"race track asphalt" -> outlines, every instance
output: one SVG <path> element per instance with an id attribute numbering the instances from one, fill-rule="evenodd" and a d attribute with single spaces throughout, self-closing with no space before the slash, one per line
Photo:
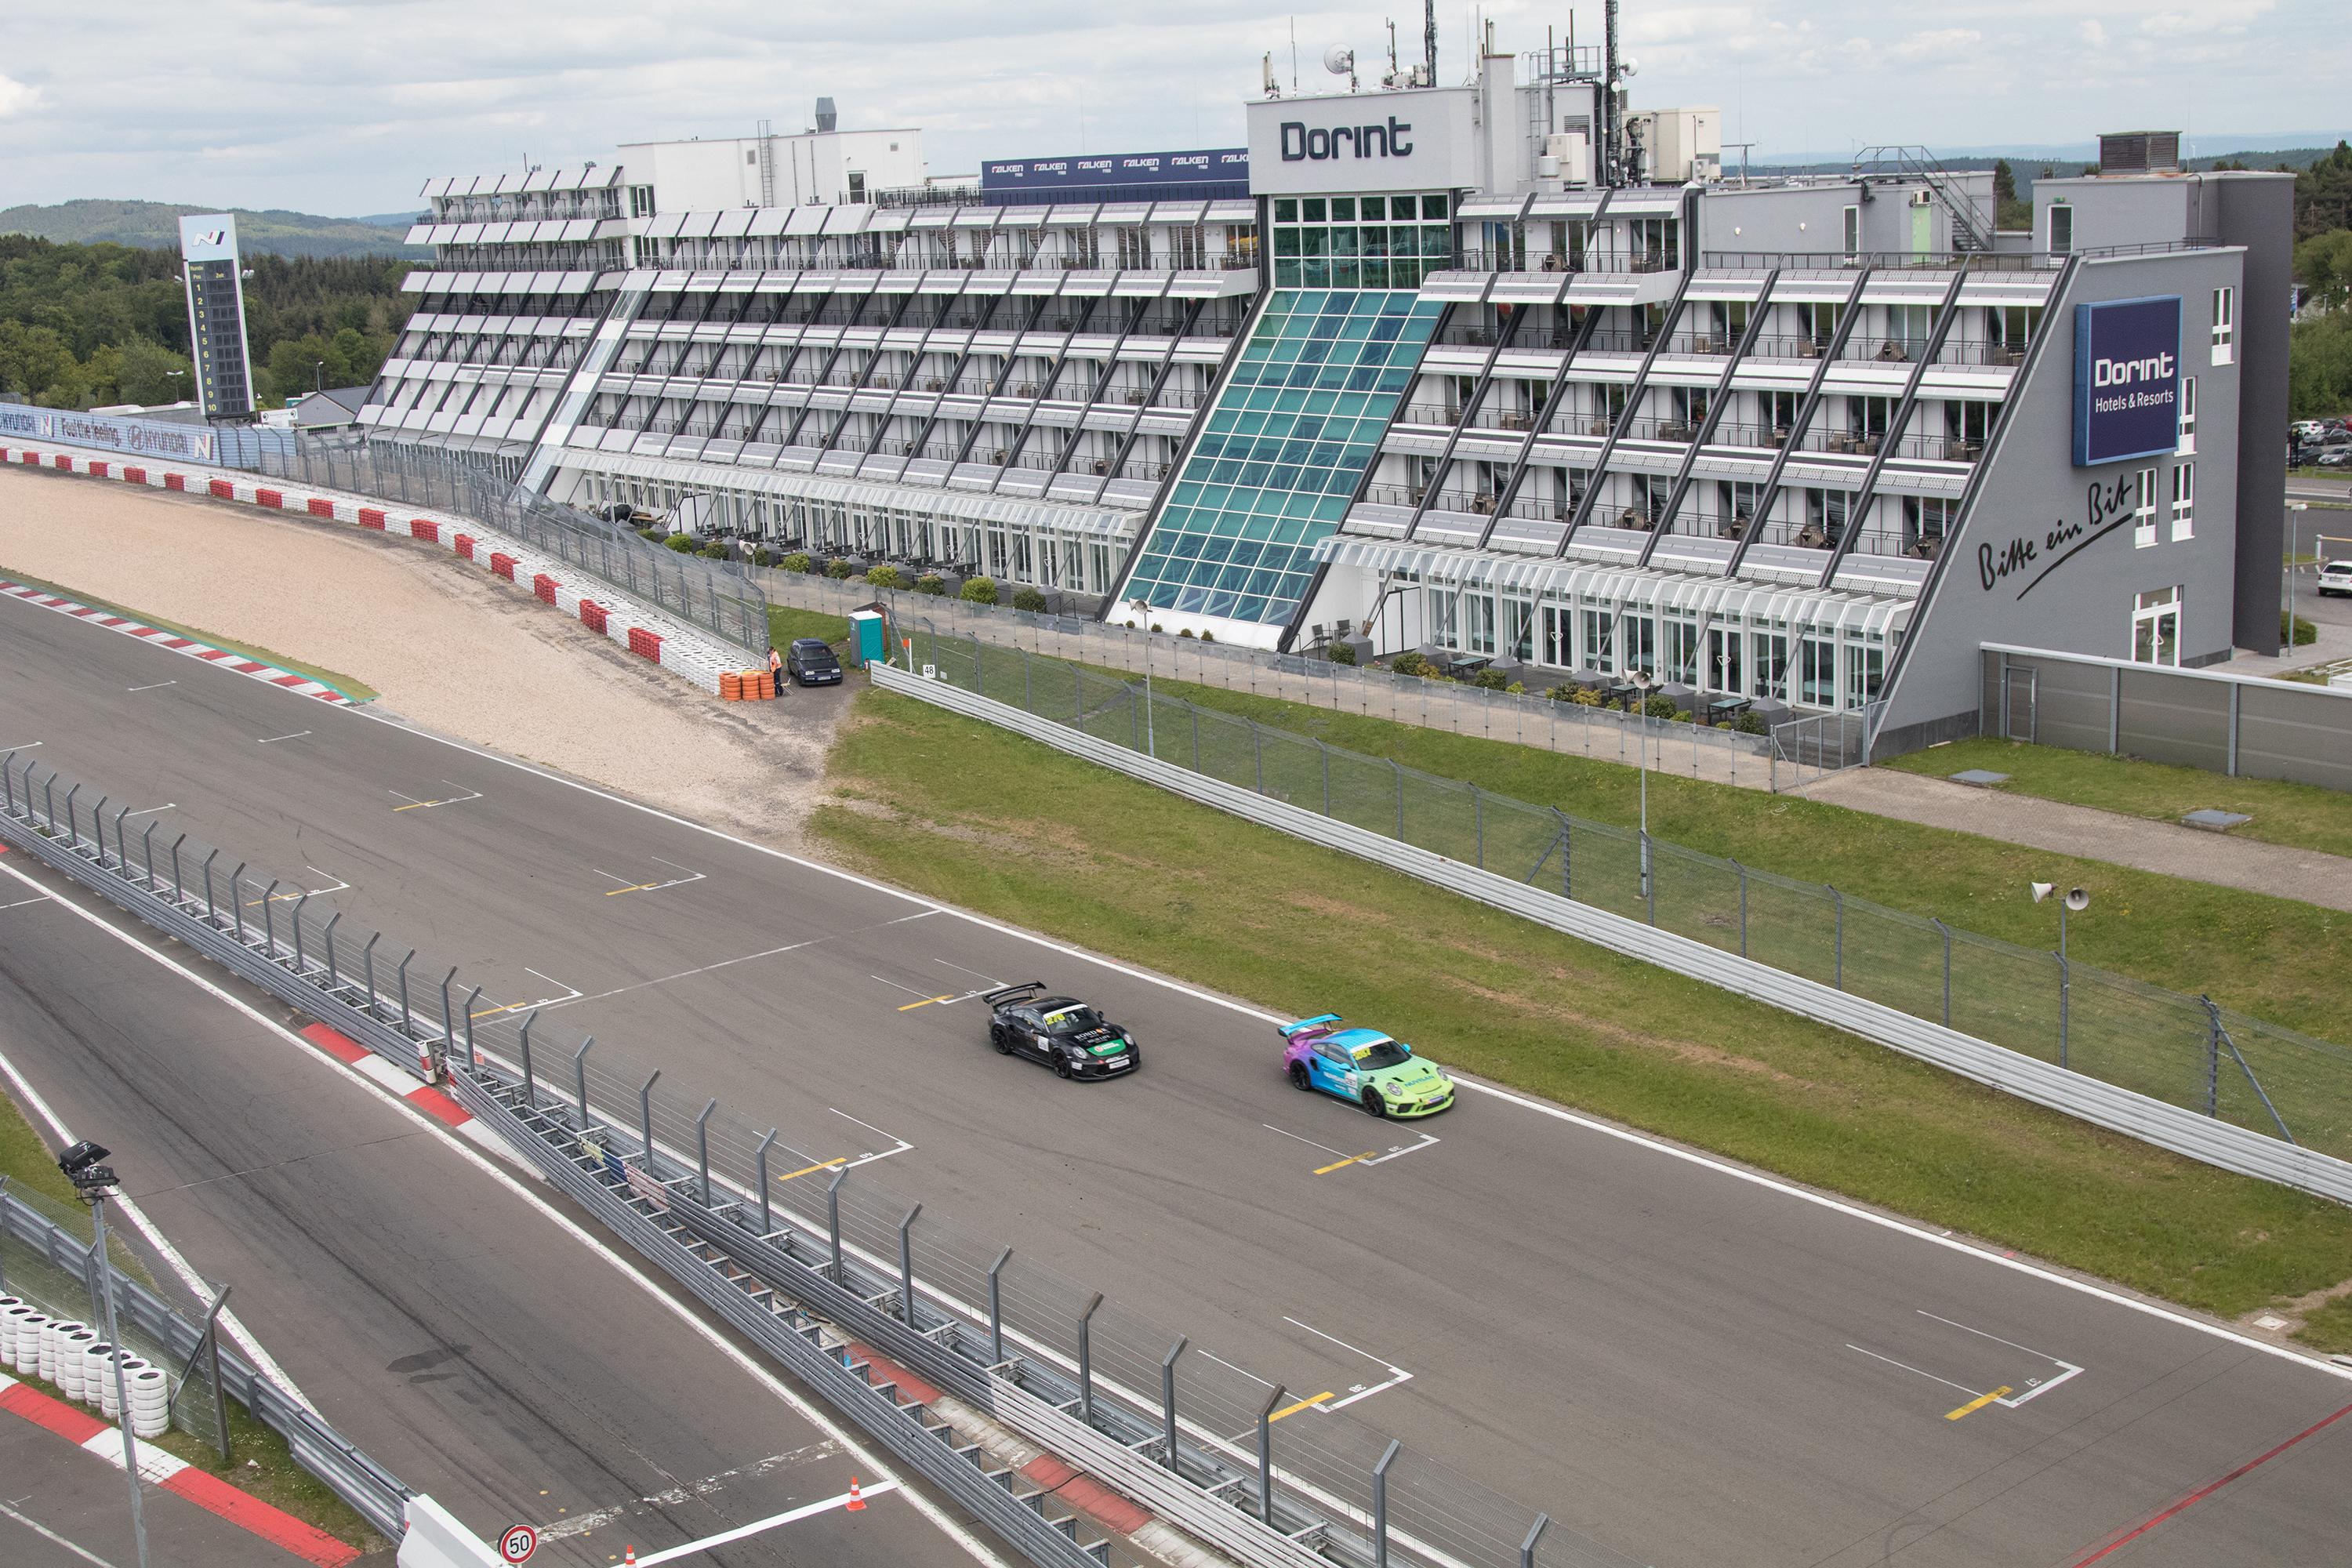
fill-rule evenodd
<path id="1" fill-rule="evenodd" d="M 1270 1023 L 1251 1010 L 353 712 L 303 701 L 16 601 L 0 601 L 0 751 L 38 741 L 37 758 L 282 877 L 336 890 L 332 905 L 455 964 L 499 1000 L 564 999 L 545 1016 L 641 1064 L 823 1160 L 912 1145 L 860 1171 L 1303 1395 L 1373 1390 L 1349 1413 L 1657 1568 L 2069 1563 L 2352 1403 L 2339 1371 L 1580 1119 L 1481 1091 L 1423 1129 L 1399 1130 L 1284 1084 Z M 2248 1565 L 2341 1563 L 2352 1511 L 2339 1480 L 2352 1460 L 2352 1417 L 2285 1449 L 2103 1561 Z M 1033 976 L 1088 997 L 1138 1029 L 1148 1064 L 1133 1080 L 1074 1086 L 988 1051 L 978 1003 L 924 1001 Z M 1378 1163 L 1333 1162 L 1393 1146 L 1412 1152 Z M 2018 1401 L 1952 1412 L 2000 1386 Z"/>
<path id="2" fill-rule="evenodd" d="M 268 1027 L 75 914 L 68 901 L 151 947 L 160 939 L 81 889 L 13 854 L 0 858 L 54 895 L 0 878 L 0 1051 L 70 1130 L 107 1144 L 127 1194 L 204 1278 L 230 1285 L 229 1308 L 336 1428 L 413 1488 L 434 1496 L 487 1541 L 512 1523 L 542 1527 L 538 1562 L 594 1566 L 719 1532 L 843 1492 L 861 1467 L 826 1426 L 811 1422 L 625 1273 L 471 1161 L 443 1136 L 312 1049 Z M 900 1499 L 881 1497 L 860 1514 L 824 1513 L 725 1549 L 717 1561 L 745 1565 L 826 1561 L 863 1568 L 977 1568 L 978 1560 Z M 26 1468 L 0 1498 L 55 1524 L 73 1497 L 62 1479 Z M 215 971 L 206 976 L 273 1020 L 301 1024 L 271 999 Z M 250 1535 L 204 1562 L 281 1560 Z M 520 1180 L 593 1234 L 597 1224 L 525 1177 Z M 186 1306 L 191 1300 L 159 1258 L 151 1270 Z M 195 954 L 161 945 L 202 970 Z"/>

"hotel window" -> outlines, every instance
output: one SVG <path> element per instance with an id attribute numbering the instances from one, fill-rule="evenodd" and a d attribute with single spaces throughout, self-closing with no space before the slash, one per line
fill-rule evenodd
<path id="1" fill-rule="evenodd" d="M 1581 611 L 1581 654 L 1583 665 L 1603 674 L 1615 673 L 1616 668 L 1614 641 L 1615 617 L 1612 610 L 1587 608 Z"/>
<path id="2" fill-rule="evenodd" d="M 1670 618 L 1663 620 L 1664 639 L 1663 660 L 1659 674 L 1667 682 L 1690 683 L 1696 680 L 1698 660 L 1699 631 L 1696 623 Z"/>
<path id="3" fill-rule="evenodd" d="M 1496 601 L 1490 594 L 1465 594 L 1462 598 L 1466 632 L 1462 647 L 1468 652 L 1490 656 L 1496 652 Z"/>
<path id="4" fill-rule="evenodd" d="M 1797 700 L 1805 706 L 1827 709 L 1835 706 L 1835 643 L 1828 638 L 1808 636 L 1800 640 L 1800 682 Z"/>
<path id="5" fill-rule="evenodd" d="M 2178 452 L 2184 457 L 2193 455 L 2196 449 L 2197 382 L 2195 377 L 2183 376 L 2179 384 L 2179 414 Z"/>
<path id="6" fill-rule="evenodd" d="M 2055 256 L 2073 252 L 2074 242 L 2074 216 L 2070 205 L 2054 202 L 2049 209 L 2049 251 Z"/>
<path id="7" fill-rule="evenodd" d="M 1453 251 L 1453 229 L 1448 218 L 1449 198 L 1442 194 L 1369 196 L 1281 197 L 1273 201 L 1274 284 L 1278 288 L 1418 289 L 1424 270 L 1448 266 Z"/>
<path id="8" fill-rule="evenodd" d="M 1557 668 L 1569 668 L 1573 663 L 1571 611 L 1563 606 L 1547 605 L 1542 607 L 1542 644 L 1539 662 Z"/>
<path id="9" fill-rule="evenodd" d="M 1649 615 L 1628 614 L 1622 620 L 1625 672 L 1630 675 L 1637 672 L 1654 675 L 1656 670 L 1655 620 Z"/>
<path id="10" fill-rule="evenodd" d="M 654 187 L 650 185 L 635 185 L 628 188 L 632 217 L 644 218 L 656 216 Z"/>
<path id="11" fill-rule="evenodd" d="M 1707 689 L 1732 694 L 1744 694 L 1742 655 L 1742 634 L 1738 628 L 1712 627 L 1707 633 L 1708 650 Z"/>
<path id="12" fill-rule="evenodd" d="M 2171 538 L 2175 542 L 2193 539 L 2194 463 L 2182 462 L 2173 466 L 2171 482 Z"/>
<path id="13" fill-rule="evenodd" d="M 1505 657 L 1523 661 L 1533 658 L 1534 628 L 1534 606 L 1530 601 L 1505 599 L 1502 604 L 1502 624 L 1501 650 Z"/>
<path id="14" fill-rule="evenodd" d="M 1149 230 L 1139 226 L 1121 226 L 1115 229 L 1118 267 L 1123 269 L 1148 269 L 1152 266 Z"/>
<path id="15" fill-rule="evenodd" d="M 1862 248 L 1860 210 L 1859 205 L 1849 205 L 1843 208 L 1843 249 L 1847 261 L 1857 260 Z"/>
<path id="16" fill-rule="evenodd" d="M 1922 556 L 1931 553 L 1948 532 L 1957 517 L 1959 503 L 1955 498 L 1905 496 L 1902 500 L 1904 552 L 1908 555 Z"/>
<path id="17" fill-rule="evenodd" d="M 1844 647 L 1845 660 L 1844 706 L 1850 709 L 1860 709 L 1877 700 L 1884 679 L 1885 649 L 1882 646 L 1848 643 Z"/>
<path id="18" fill-rule="evenodd" d="M 1431 643 L 1443 647 L 1456 648 L 1460 647 L 1456 595 L 1451 588 L 1433 585 L 1426 589 L 1428 626 L 1427 637 Z"/>
<path id="19" fill-rule="evenodd" d="M 2134 477 L 2134 541 L 2136 548 L 2153 547 L 2158 542 L 2157 517 L 2158 500 L 2157 469 L 2150 468 L 2139 470 Z"/>
<path id="20" fill-rule="evenodd" d="M 1754 695 L 1779 700 L 1786 700 L 1788 696 L 1789 639 L 1785 634 L 1758 631 L 1751 634 L 1755 685 Z"/>
<path id="21" fill-rule="evenodd" d="M 2213 290 L 2211 338 L 2211 363 L 2217 366 L 2234 363 L 2234 288 L 2225 287 Z"/>
<path id="22" fill-rule="evenodd" d="M 2179 661 L 2181 588 L 2177 585 L 2137 595 L 2133 621 L 2133 662 L 2177 668 Z"/>

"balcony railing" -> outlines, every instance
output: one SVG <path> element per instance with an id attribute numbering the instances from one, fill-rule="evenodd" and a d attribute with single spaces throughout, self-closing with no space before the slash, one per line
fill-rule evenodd
<path id="1" fill-rule="evenodd" d="M 1681 263 L 1674 252 L 1660 250 L 1617 251 L 1589 247 L 1581 252 L 1552 252 L 1528 247 L 1511 247 L 1493 248 L 1462 248 L 1449 258 L 1425 258 L 1432 270 L 1459 270 L 1535 274 L 1622 273 L 1651 273 L 1675 270 Z"/>

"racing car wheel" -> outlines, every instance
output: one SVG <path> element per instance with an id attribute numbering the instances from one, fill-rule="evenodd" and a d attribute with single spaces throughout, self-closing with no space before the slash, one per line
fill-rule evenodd
<path id="1" fill-rule="evenodd" d="M 1288 1078 L 1293 1087 L 1300 1090 L 1310 1090 L 1312 1087 L 1311 1074 L 1304 1062 L 1292 1062 L 1288 1069 Z"/>
<path id="2" fill-rule="evenodd" d="M 1368 1113 L 1376 1119 L 1384 1119 L 1386 1115 L 1385 1102 L 1377 1088 L 1366 1088 L 1362 1093 L 1361 1103 Z"/>
<path id="3" fill-rule="evenodd" d="M 1012 1048 L 1002 1025 L 992 1023 L 990 1032 L 991 1044 L 999 1054 L 1010 1054 Z"/>

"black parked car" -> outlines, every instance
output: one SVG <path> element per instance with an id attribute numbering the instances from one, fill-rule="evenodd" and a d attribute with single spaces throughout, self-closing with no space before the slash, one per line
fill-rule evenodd
<path id="1" fill-rule="evenodd" d="M 844 677 L 842 665 L 831 647 L 820 638 L 805 637 L 793 639 L 787 651 L 784 663 L 787 674 L 803 687 L 842 683 Z"/>
<path id="2" fill-rule="evenodd" d="M 1126 1075 L 1140 1067 L 1139 1050 L 1130 1031 L 1104 1018 L 1094 1007 L 1071 997 L 1047 994 L 1041 981 L 986 992 L 982 998 L 991 1008 L 990 1040 L 998 1053 L 1024 1056 L 1049 1066 L 1063 1079 L 1097 1079 Z"/>

